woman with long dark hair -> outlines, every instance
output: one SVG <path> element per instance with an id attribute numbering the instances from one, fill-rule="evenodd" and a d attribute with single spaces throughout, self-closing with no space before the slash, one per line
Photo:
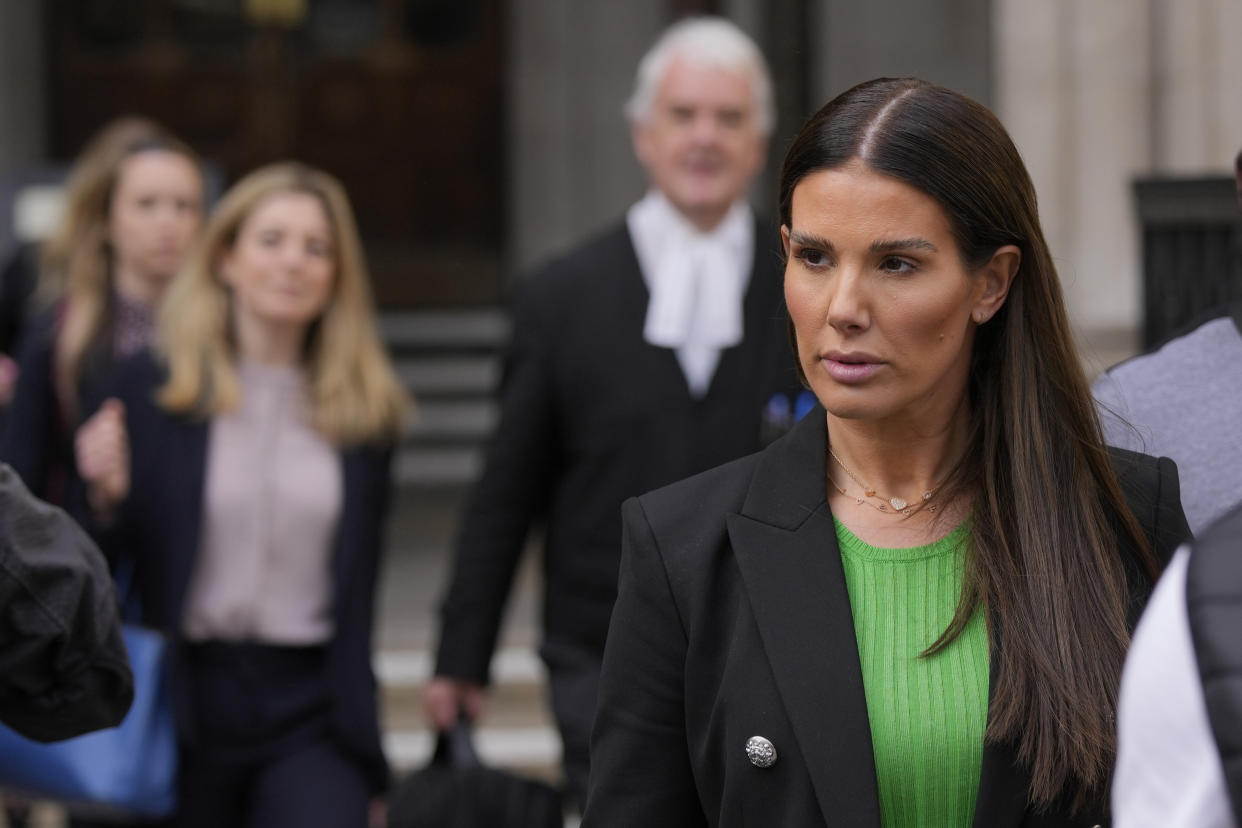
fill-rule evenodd
<path id="1" fill-rule="evenodd" d="M 627 503 L 620 590 L 610 629 L 592 751 L 592 789 L 583 826 L 635 825 L 1090 826 L 1105 822 L 1118 677 L 1131 630 L 1161 565 L 1187 533 L 1173 462 L 1106 448 L 1073 343 L 1059 283 L 1039 224 L 1033 187 L 1015 147 L 992 112 L 957 93 L 913 79 L 882 79 L 858 85 L 826 105 L 803 127 L 787 154 L 779 183 L 786 295 L 800 370 L 821 405 L 766 451 Z"/>

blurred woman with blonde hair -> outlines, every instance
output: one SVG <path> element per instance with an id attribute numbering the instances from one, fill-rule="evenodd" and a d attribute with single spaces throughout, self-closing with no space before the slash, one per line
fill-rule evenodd
<path id="1" fill-rule="evenodd" d="M 204 185 L 200 161 L 191 149 L 152 121 L 128 116 L 109 123 L 85 147 L 66 182 L 63 213 L 57 228 L 40 247 L 37 301 L 44 308 L 25 330 L 18 351 L 18 380 L 0 444 L 0 458 L 11 464 L 35 494 L 57 503 L 65 502 L 75 481 L 71 436 L 85 399 L 108 378 L 117 361 L 148 346 L 152 335 L 156 309 L 202 223 Z"/>
<path id="2" fill-rule="evenodd" d="M 135 563 L 135 580 L 146 622 L 165 630 L 176 644 L 174 695 L 184 747 L 178 825 L 363 826 L 389 778 L 381 747 L 371 659 L 372 612 L 393 445 L 401 433 L 407 401 L 377 335 L 366 268 L 348 199 L 336 179 L 300 164 L 282 163 L 252 172 L 225 194 L 172 288 L 160 317 L 156 350 L 121 367 L 111 396 L 78 434 L 79 463 L 96 511 L 113 522 L 108 542 Z"/>

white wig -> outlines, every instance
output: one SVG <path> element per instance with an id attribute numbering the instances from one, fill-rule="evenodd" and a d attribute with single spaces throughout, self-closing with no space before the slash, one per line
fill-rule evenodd
<path id="1" fill-rule="evenodd" d="M 771 78 L 765 61 L 758 47 L 751 38 L 732 22 L 720 17 L 697 16 L 685 19 L 669 27 L 644 56 L 638 66 L 634 91 L 626 105 L 626 114 L 632 123 L 643 123 L 650 117 L 659 86 L 674 60 L 679 59 L 697 68 L 713 68 L 741 74 L 749 79 L 753 89 L 757 129 L 764 135 L 770 134 L 776 120 Z"/>

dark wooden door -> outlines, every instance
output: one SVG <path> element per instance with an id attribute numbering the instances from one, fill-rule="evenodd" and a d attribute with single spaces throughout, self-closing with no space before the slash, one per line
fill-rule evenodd
<path id="1" fill-rule="evenodd" d="M 294 157 L 338 175 L 350 193 L 367 248 L 379 303 L 387 308 L 488 304 L 500 301 L 504 220 L 502 0 L 50 0 L 48 19 L 49 138 L 55 155 L 70 158 L 100 125 L 121 114 L 143 114 L 161 121 L 221 168 L 228 181 L 263 163 Z"/>

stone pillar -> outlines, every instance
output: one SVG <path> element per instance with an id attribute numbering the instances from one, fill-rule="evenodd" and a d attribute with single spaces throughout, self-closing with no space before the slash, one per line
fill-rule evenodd
<path id="1" fill-rule="evenodd" d="M 1242 4 L 1231 0 L 1156 0 L 1152 3 L 1153 31 L 1160 35 L 1153 39 L 1153 88 L 1155 114 L 1152 131 L 1153 165 L 1156 172 L 1183 175 L 1219 174 L 1230 169 L 1232 160 L 1242 146 L 1242 42 Z"/>
<path id="2" fill-rule="evenodd" d="M 1230 0 L 1156 0 L 1141 5 L 1126 0 L 1044 0 L 995 0 L 996 108 L 1026 160 L 1040 199 L 1042 220 L 1061 276 L 1074 323 L 1101 352 L 1136 346 L 1141 309 L 1140 239 L 1132 186 L 1134 178 L 1154 174 L 1192 175 L 1227 174 L 1242 142 L 1242 100 L 1237 91 L 1242 71 L 1242 6 Z"/>
<path id="3" fill-rule="evenodd" d="M 991 0 L 817 0 L 813 3 L 811 53 L 812 98 L 820 105 L 855 84 L 879 76 L 915 76 L 953 88 L 986 104 L 991 102 Z"/>
<path id="4" fill-rule="evenodd" d="M 38 2 L 0 2 L 0 169 L 38 160 L 43 157 L 45 146 L 44 124 L 43 39 L 43 4 Z"/>
<path id="5" fill-rule="evenodd" d="M 1143 127 L 1151 121 L 1150 86 L 1149 19 L 1129 0 L 1097 0 L 1089 5 L 1068 0 L 1065 36 L 1073 46 L 1068 58 L 1074 76 L 1068 103 L 1075 160 L 1073 187 L 1067 194 L 1075 208 L 1068 260 L 1060 269 L 1070 310 L 1084 326 L 1107 330 L 1136 324 L 1141 312 L 1141 254 L 1132 187 L 1133 180 L 1150 169 L 1151 152 L 1149 131 Z"/>
<path id="6" fill-rule="evenodd" d="M 633 0 L 623 3 L 581 3 L 576 0 L 514 0 L 509 8 L 507 148 L 509 170 L 507 272 L 517 274 L 620 216 L 645 191 L 645 178 L 634 156 L 623 108 L 631 90 L 637 62 L 667 22 L 667 0 Z"/>
<path id="7" fill-rule="evenodd" d="M 816 38 L 807 28 L 808 8 L 817 0 L 724 0 L 719 12 L 733 21 L 753 38 L 765 56 L 773 82 L 776 120 L 769 144 L 765 166 L 751 187 L 750 201 L 763 217 L 776 222 L 779 171 L 786 149 L 805 120 L 823 102 L 812 100 L 808 80 L 808 55 Z M 775 237 L 768 242 L 777 244 Z"/>
<path id="8" fill-rule="evenodd" d="M 1073 83 L 1069 41 L 1061 37 L 1066 4 L 1053 1 L 1036 3 L 1014 2 L 998 1 L 994 19 L 996 112 L 1011 134 L 1034 182 L 1039 201 L 1042 225 L 1049 245 L 1058 261 L 1071 242 L 1077 214 L 1071 193 L 1077 173 L 1072 117 L 1066 102 L 1071 98 Z"/>

